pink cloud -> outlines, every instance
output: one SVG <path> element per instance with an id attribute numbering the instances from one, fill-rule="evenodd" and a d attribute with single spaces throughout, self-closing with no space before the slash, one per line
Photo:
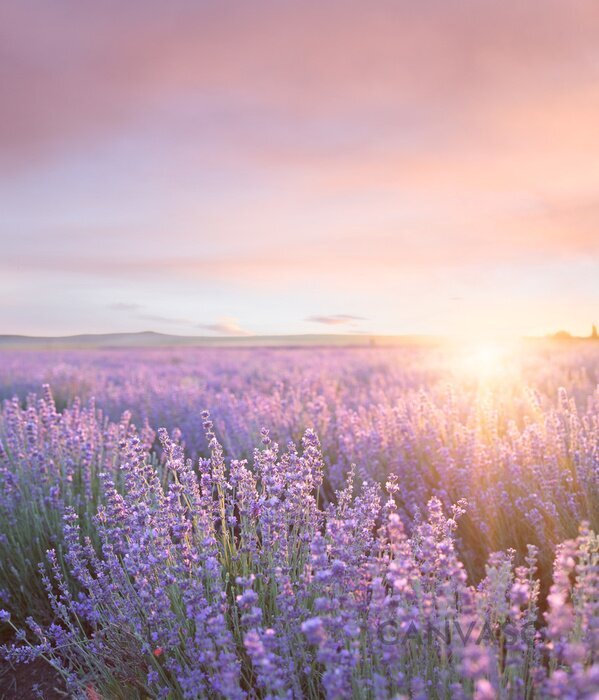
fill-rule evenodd
<path id="1" fill-rule="evenodd" d="M 305 319 L 307 322 L 328 325 L 342 325 L 366 320 L 364 317 L 347 314 L 337 314 L 333 315 L 316 315 L 310 316 Z"/>
<path id="2" fill-rule="evenodd" d="M 365 288 L 379 294 L 373 308 L 391 304 L 388 291 L 406 280 L 438 290 L 438 279 L 476 275 L 483 283 L 495 267 L 510 265 L 525 278 L 537 264 L 569 265 L 599 258 L 599 65 L 596 46 L 599 33 L 599 5 L 593 0 L 415 2 L 406 0 L 206 3 L 115 2 L 83 3 L 24 0 L 0 5 L 0 91 L 0 177 L 11 185 L 0 194 L 3 285 L 12 275 L 33 296 L 40 270 L 70 285 L 67 291 L 105 285 L 104 306 L 117 279 L 124 289 L 158 279 L 167 291 L 202 285 L 228 290 L 331 290 L 359 296 Z M 220 319 L 217 303 L 203 330 L 215 333 L 246 333 L 235 319 Z M 319 314 L 320 323 L 340 324 L 339 315 Z M 322 305 L 345 308 L 333 294 Z M 298 320 L 315 308 L 309 303 Z"/>
<path id="3" fill-rule="evenodd" d="M 228 336 L 247 336 L 251 335 L 251 332 L 241 327 L 236 319 L 229 317 L 223 317 L 214 323 L 201 323 L 196 326 L 204 331 L 208 331 L 217 335 Z"/>
<path id="4" fill-rule="evenodd" d="M 599 28 L 599 6 L 590 0 L 515 3 L 466 1 L 458 4 L 398 2 L 363 3 L 345 0 L 328 3 L 237 2 L 233 9 L 221 4 L 168 3 L 103 3 L 78 7 L 66 2 L 51 4 L 27 0 L 19 3 L 5 3 L 0 11 L 0 41 L 3 47 L 0 83 L 5 100 L 0 118 L 0 146 L 14 161 L 28 161 L 51 151 L 104 138 L 124 127 L 148 125 L 181 109 L 196 114 L 193 120 L 206 130 L 202 117 L 211 121 L 210 127 L 246 144 L 271 142 L 294 155 L 314 149 L 326 152 L 334 139 L 321 140 L 335 122 L 338 133 L 350 129 L 352 143 L 405 129 L 421 141 L 448 138 L 481 103 L 515 102 L 533 92 L 566 94 L 578 84 L 594 84 L 598 68 L 591 58 Z"/>

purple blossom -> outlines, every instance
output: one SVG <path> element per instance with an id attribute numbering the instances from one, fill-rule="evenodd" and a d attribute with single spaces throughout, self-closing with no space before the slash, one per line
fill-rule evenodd
<path id="1" fill-rule="evenodd" d="M 596 392 L 597 357 L 585 354 L 583 374 L 578 356 L 531 362 L 527 386 L 512 381 L 485 393 L 465 382 L 449 386 L 453 376 L 441 356 L 421 350 L 361 351 L 162 351 L 84 354 L 95 363 L 93 374 L 77 354 L 2 357 L 0 387 L 11 387 L 0 414 L 0 560 L 12 562 L 0 571 L 1 622 L 13 622 L 20 630 L 1 652 L 12 662 L 29 662 L 43 655 L 51 660 L 74 696 L 85 694 L 88 682 L 109 696 L 114 687 L 134 688 L 151 697 L 352 697 L 523 697 L 533 691 L 546 697 L 590 697 L 597 687 L 599 630 L 596 518 L 599 396 Z M 48 387 L 39 388 L 51 372 L 56 400 Z"/>

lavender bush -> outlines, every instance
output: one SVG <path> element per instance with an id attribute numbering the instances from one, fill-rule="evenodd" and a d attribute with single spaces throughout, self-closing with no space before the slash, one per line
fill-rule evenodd
<path id="1" fill-rule="evenodd" d="M 126 411 L 118 423 L 111 423 L 91 400 L 85 407 L 76 399 L 68 409 L 58 413 L 50 389 L 46 385 L 41 398 L 29 394 L 23 407 L 16 398 L 5 403 L 0 419 L 0 559 L 3 563 L 0 573 L 0 600 L 11 608 L 15 617 L 33 613 L 42 618 L 47 617 L 47 597 L 37 575 L 37 566 L 51 547 L 61 553 L 63 533 L 62 517 L 67 508 L 77 513 L 86 533 L 95 537 L 91 519 L 102 496 L 99 474 L 104 472 L 112 473 L 118 482 L 122 481 L 119 470 L 122 460 L 122 448 L 125 438 L 138 434 Z M 154 439 L 154 433 L 146 426 L 141 433 L 141 439 L 148 450 Z"/>
<path id="2" fill-rule="evenodd" d="M 460 372 L 441 349 L 281 351 L 167 351 L 5 355 L 3 385 L 8 396 L 0 415 L 0 579 L 3 631 L 17 636 L 3 651 L 11 661 L 45 658 L 64 676 L 74 697 L 138 698 L 257 697 L 459 698 L 596 697 L 598 682 L 599 609 L 598 538 L 599 399 L 596 350 L 571 347 L 550 358 L 544 346 L 511 360 L 503 373 L 485 380 Z M 39 399 L 31 393 L 51 379 L 58 404 L 46 388 Z"/>
<path id="3" fill-rule="evenodd" d="M 547 695 L 590 697 L 596 686 L 597 666 L 593 664 L 599 640 L 598 538 L 583 525 L 578 539 L 559 545 L 545 628 L 537 632 L 539 586 L 536 577 L 536 548 L 530 546 L 524 564 L 515 566 L 515 551 L 491 554 L 479 587 L 470 586 L 455 550 L 454 531 L 465 506 L 456 504 L 447 518 L 438 499 L 432 498 L 408 537 L 397 511 L 398 480 L 391 479 L 384 490 L 377 484 L 363 484 L 356 493 L 351 473 L 335 504 L 322 508 L 318 497 L 324 463 L 316 435 L 307 431 L 299 452 L 292 443 L 283 454 L 265 432 L 251 464 L 234 460 L 227 465 L 208 416 L 204 419 L 212 455 L 196 469 L 164 431 L 160 436 L 172 477 L 165 486 L 137 436 L 128 437 L 124 469 L 124 497 L 105 474 L 106 502 L 93 518 L 102 544 L 100 555 L 82 533 L 78 517 L 71 507 L 64 514 L 65 559 L 82 592 L 75 598 L 52 549 L 40 573 L 56 617 L 45 629 L 29 618 L 28 627 L 37 642 L 6 648 L 8 659 L 26 661 L 43 654 L 62 672 L 73 693 L 84 695 L 90 687 L 105 697 L 365 697 L 528 697 L 534 690 Z"/>
<path id="4" fill-rule="evenodd" d="M 199 415 L 204 408 L 210 408 L 217 433 L 227 454 L 238 459 L 249 458 L 264 425 L 281 444 L 299 441 L 306 428 L 314 429 L 322 443 L 325 466 L 323 498 L 332 500 L 353 463 L 357 478 L 384 483 L 391 473 L 400 477 L 399 512 L 408 530 L 416 509 L 422 510 L 433 495 L 439 498 L 446 509 L 463 497 L 469 501 L 469 512 L 460 525 L 457 544 L 469 574 L 480 579 L 488 553 L 513 546 L 522 552 L 528 542 L 538 546 L 544 571 L 549 573 L 556 543 L 574 536 L 582 519 L 599 526 L 598 450 L 599 434 L 599 353 L 595 346 L 548 344 L 534 344 L 503 359 L 502 372 L 484 381 L 463 369 L 464 362 L 442 347 L 351 349 L 121 350 L 24 353 L 4 353 L 0 371 L 0 390 L 8 395 L 39 391 L 44 380 L 50 382 L 59 407 L 69 406 L 77 395 L 84 401 L 94 398 L 97 406 L 115 423 L 128 410 L 135 424 L 180 429 L 185 450 L 190 457 L 206 456 L 207 448 Z"/>

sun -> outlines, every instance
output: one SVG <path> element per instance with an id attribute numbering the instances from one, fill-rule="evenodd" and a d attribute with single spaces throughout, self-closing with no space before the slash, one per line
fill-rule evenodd
<path id="1" fill-rule="evenodd" d="M 471 363 L 473 371 L 480 375 L 490 375 L 495 374 L 501 371 L 503 367 L 503 363 L 505 359 L 505 350 L 498 345 L 484 344 L 473 348 L 467 357 L 467 361 Z"/>
<path id="2" fill-rule="evenodd" d="M 510 349 L 507 345 L 497 342 L 478 342 L 471 344 L 467 344 L 457 349 L 454 364 L 456 369 L 460 374 L 472 376 L 481 380 L 489 380 L 505 374 L 509 367 L 509 357 Z"/>

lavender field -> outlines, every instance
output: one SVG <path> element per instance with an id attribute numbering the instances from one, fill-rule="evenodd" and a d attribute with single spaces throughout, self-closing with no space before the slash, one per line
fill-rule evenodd
<path id="1" fill-rule="evenodd" d="M 71 350 L 67 351 L 3 351 L 0 357 L 0 632 L 7 664 L 49 662 L 72 698 L 470 698 L 599 698 L 599 374 L 599 346 L 592 342 L 531 341 L 514 348 L 468 348 L 427 345 L 381 348 Z"/>

